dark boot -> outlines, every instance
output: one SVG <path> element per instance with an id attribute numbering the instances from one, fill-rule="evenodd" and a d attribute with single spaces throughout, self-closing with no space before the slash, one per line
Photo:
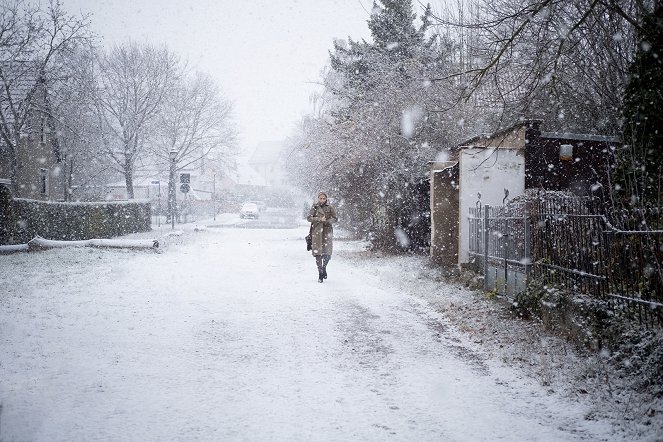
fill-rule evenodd
<path id="1" fill-rule="evenodd" d="M 331 258 L 331 256 L 329 255 L 323 255 L 322 264 L 322 269 L 323 279 L 327 279 L 327 274 L 326 267 Z"/>
<path id="2" fill-rule="evenodd" d="M 323 282 L 324 276 L 322 271 L 319 271 L 319 275 L 318 282 L 321 283 Z"/>

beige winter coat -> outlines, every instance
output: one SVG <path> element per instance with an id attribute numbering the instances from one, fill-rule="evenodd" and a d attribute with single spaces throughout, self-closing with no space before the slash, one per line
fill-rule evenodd
<path id="1" fill-rule="evenodd" d="M 333 206 L 326 204 L 322 205 L 316 204 L 311 208 L 307 217 L 307 221 L 313 224 L 311 233 L 312 239 L 312 253 L 314 256 L 319 255 L 331 255 L 333 250 L 333 225 L 337 220 L 336 212 Z M 325 222 L 322 221 L 324 215 Z"/>

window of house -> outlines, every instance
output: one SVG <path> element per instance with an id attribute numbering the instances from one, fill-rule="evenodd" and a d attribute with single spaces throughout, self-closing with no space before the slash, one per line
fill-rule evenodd
<path id="1" fill-rule="evenodd" d="M 48 171 L 49 170 L 41 168 L 43 169 L 40 169 L 40 191 L 43 195 L 47 193 L 47 187 Z"/>
<path id="2" fill-rule="evenodd" d="M 46 119 L 47 118 L 43 117 L 41 119 L 41 133 L 40 138 L 41 136 L 41 141 L 43 144 L 46 140 L 46 135 L 45 137 L 46 129 Z"/>

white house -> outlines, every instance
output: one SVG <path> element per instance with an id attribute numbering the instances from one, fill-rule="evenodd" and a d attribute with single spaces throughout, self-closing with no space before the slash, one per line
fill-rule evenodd
<path id="1" fill-rule="evenodd" d="M 253 168 L 263 179 L 267 186 L 275 187 L 285 185 L 286 173 L 283 165 L 284 141 L 265 141 L 257 144 L 253 153 L 248 159 L 247 164 Z"/>

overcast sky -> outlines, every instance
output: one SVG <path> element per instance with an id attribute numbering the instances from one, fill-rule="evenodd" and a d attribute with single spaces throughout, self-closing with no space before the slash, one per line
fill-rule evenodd
<path id="1" fill-rule="evenodd" d="M 309 95 L 320 87 L 310 83 L 319 80 L 319 74 L 328 59 L 328 53 L 334 38 L 369 39 L 370 33 L 366 24 L 373 0 L 196 0 L 62 0 L 66 10 L 71 13 L 83 12 L 92 13 L 92 28 L 102 39 L 102 45 L 107 46 L 130 39 L 166 44 L 171 50 L 188 59 L 189 63 L 210 74 L 216 79 L 225 96 L 233 100 L 242 148 L 251 151 L 257 142 L 282 139 L 291 133 L 294 125 L 310 108 Z"/>

